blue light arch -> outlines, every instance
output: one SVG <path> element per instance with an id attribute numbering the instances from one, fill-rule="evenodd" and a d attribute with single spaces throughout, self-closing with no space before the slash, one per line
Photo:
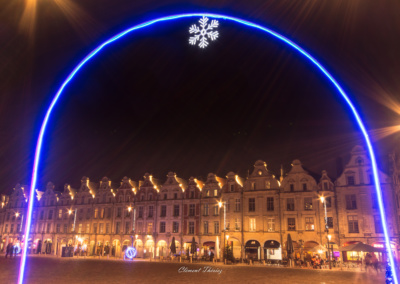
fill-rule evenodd
<path id="1" fill-rule="evenodd" d="M 83 66 L 108 45 L 132 32 L 157 23 L 185 18 L 205 16 L 209 18 L 227 20 L 263 31 L 288 45 L 307 59 L 330 81 L 349 107 L 354 118 L 365 140 L 370 158 L 373 171 L 374 182 L 379 204 L 380 214 L 385 237 L 385 241 L 395 283 L 398 284 L 393 254 L 391 249 L 385 214 L 383 201 L 375 155 L 369 136 L 362 120 L 355 107 L 348 96 L 339 84 L 327 70 L 312 56 L 306 51 L 291 40 L 268 28 L 262 26 L 242 19 L 221 14 L 207 13 L 187 13 L 162 17 L 134 26 L 121 32 L 104 42 L 87 55 L 72 71 L 61 85 L 47 110 L 39 132 L 35 153 L 31 181 L 27 220 L 25 228 L 25 240 L 28 240 L 30 229 L 33 205 L 34 195 L 37 179 L 37 172 L 38 170 L 43 139 L 47 124 L 54 107 L 65 88 Z M 24 245 L 22 252 L 18 282 L 19 284 L 23 283 L 26 260 L 27 246 Z"/>

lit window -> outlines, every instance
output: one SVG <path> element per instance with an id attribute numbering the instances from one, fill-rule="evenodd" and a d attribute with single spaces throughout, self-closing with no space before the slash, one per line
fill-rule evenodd
<path id="1" fill-rule="evenodd" d="M 267 228 L 269 232 L 274 232 L 275 230 L 275 218 L 268 218 L 267 220 L 267 224 L 268 228 Z"/>
<path id="2" fill-rule="evenodd" d="M 296 225 L 295 218 L 289 218 L 287 219 L 288 221 L 288 231 L 295 231 L 296 229 Z"/>
<path id="3" fill-rule="evenodd" d="M 305 230 L 308 231 L 314 231 L 314 218 L 312 217 L 306 217 L 305 220 Z"/>
<path id="4" fill-rule="evenodd" d="M 256 231 L 256 219 L 254 218 L 249 218 L 249 231 Z"/>

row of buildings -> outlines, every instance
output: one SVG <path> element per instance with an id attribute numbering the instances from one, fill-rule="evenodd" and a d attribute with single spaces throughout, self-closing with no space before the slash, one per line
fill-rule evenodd
<path id="1" fill-rule="evenodd" d="M 44 191 L 37 190 L 28 245 L 28 252 L 61 255 L 63 247 L 72 246 L 76 252 L 92 255 L 107 255 L 121 258 L 126 247 L 133 245 L 137 250 L 137 257 L 157 257 L 169 255 L 173 237 L 179 254 L 187 254 L 195 240 L 197 253 L 205 256 L 212 251 L 219 259 L 226 243 L 231 246 L 235 258 L 280 259 L 285 256 L 287 238 L 290 233 L 296 254 L 301 257 L 326 250 L 329 236 L 334 258 L 339 256 L 339 248 L 359 241 L 377 247 L 384 247 L 384 239 L 378 205 L 372 178 L 371 164 L 366 152 L 360 145 L 352 149 L 350 159 L 339 177 L 334 182 L 324 170 L 318 181 L 306 171 L 299 160 L 294 160 L 290 171 L 277 178 L 268 170 L 265 161 L 256 161 L 253 170 L 245 180 L 231 171 L 223 178 L 210 173 L 204 181 L 193 178 L 184 181 L 171 171 L 163 184 L 146 172 L 142 181 L 135 182 L 126 177 L 116 186 L 106 176 L 98 183 L 91 182 L 86 176 L 82 178 L 80 187 L 76 190 L 66 183 L 63 192 L 56 192 L 50 181 Z M 27 243 L 22 239 L 26 218 L 28 187 L 17 185 L 9 196 L 1 195 L 0 224 L 0 250 L 4 250 L 8 243 Z M 399 234 L 400 226 L 399 192 L 400 188 L 398 170 L 389 175 L 380 172 L 387 222 L 395 258 L 399 255 Z M 343 255 L 344 261 L 358 261 L 357 254 L 348 253 Z"/>

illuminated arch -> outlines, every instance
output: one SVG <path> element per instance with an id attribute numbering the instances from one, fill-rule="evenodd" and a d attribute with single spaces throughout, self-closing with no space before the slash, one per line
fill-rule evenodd
<path id="1" fill-rule="evenodd" d="M 37 172 L 39 165 L 40 156 L 43 138 L 50 115 L 54 107 L 66 86 L 74 77 L 77 73 L 84 65 L 104 48 L 115 41 L 136 30 L 161 22 L 185 18 L 206 16 L 210 18 L 228 20 L 263 31 L 288 45 L 305 57 L 330 81 L 347 104 L 351 111 L 362 133 L 366 143 L 371 160 L 375 186 L 379 203 L 379 207 L 385 238 L 385 242 L 390 249 L 390 242 L 387 227 L 377 166 L 375 156 L 371 142 L 366 129 L 355 107 L 345 92 L 336 80 L 332 76 L 317 60 L 301 47 L 287 38 L 270 29 L 254 23 L 237 18 L 221 14 L 203 13 L 189 13 L 162 17 L 132 27 L 119 33 L 108 40 L 104 42 L 87 55 L 72 71 L 61 85 L 53 99 L 46 113 L 40 129 L 35 152 L 34 163 L 32 172 L 30 196 L 29 201 L 27 219 L 25 230 L 25 240 L 29 235 L 32 212 L 34 195 L 37 179 Z M 24 246 L 22 254 L 19 274 L 18 283 L 22 284 L 23 281 L 26 258 L 27 246 Z M 395 283 L 398 284 L 393 255 L 389 248 L 388 253 Z"/>

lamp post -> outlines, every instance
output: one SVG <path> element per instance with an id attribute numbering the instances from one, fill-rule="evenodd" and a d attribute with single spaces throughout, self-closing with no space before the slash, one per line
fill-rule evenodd
<path id="1" fill-rule="evenodd" d="M 74 220 L 72 232 L 75 232 L 76 218 L 77 209 L 75 209 L 74 214 Z M 72 211 L 73 213 L 72 209 L 69 209 L 68 212 L 69 215 L 72 215 Z"/>
<path id="2" fill-rule="evenodd" d="M 228 252 L 229 244 L 228 243 L 229 235 L 226 235 L 226 247 L 225 245 L 226 253 L 226 258 L 228 258 Z"/>
<path id="3" fill-rule="evenodd" d="M 220 202 L 222 201 L 218 202 L 219 207 L 220 209 L 223 205 L 224 209 L 224 231 L 223 229 L 224 233 L 224 253 L 226 248 L 225 245 L 225 239 L 226 235 L 225 237 L 226 231 L 226 202 Z"/>
<path id="4" fill-rule="evenodd" d="M 325 232 L 327 233 L 327 238 L 328 254 L 329 269 L 332 269 L 331 262 L 330 251 L 329 244 L 331 237 L 332 236 L 328 234 L 329 233 L 328 222 L 327 212 L 326 201 L 325 197 L 321 196 L 320 199 L 323 204 L 324 208 L 325 218 L 324 216 L 325 222 Z"/>
<path id="5" fill-rule="evenodd" d="M 330 246 L 331 235 L 328 234 L 327 236 L 328 244 L 328 257 L 329 265 L 329 269 L 332 269 L 331 261 Z"/>

